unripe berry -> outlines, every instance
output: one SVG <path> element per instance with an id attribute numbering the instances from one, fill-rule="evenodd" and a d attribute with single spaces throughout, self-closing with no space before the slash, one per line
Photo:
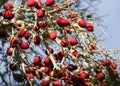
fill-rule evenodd
<path id="1" fill-rule="evenodd" d="M 52 6 L 54 4 L 55 0 L 46 0 L 45 2 L 46 6 Z"/>
<path id="2" fill-rule="evenodd" d="M 37 17 L 40 18 L 44 17 L 45 15 L 45 11 L 41 9 L 39 9 L 36 14 L 37 14 Z"/>
<path id="3" fill-rule="evenodd" d="M 53 31 L 49 33 L 49 37 L 51 40 L 55 40 L 57 36 L 57 33 L 54 31 Z"/>
<path id="4" fill-rule="evenodd" d="M 29 47 L 29 46 L 28 42 L 22 42 L 19 44 L 22 49 L 28 49 Z"/>

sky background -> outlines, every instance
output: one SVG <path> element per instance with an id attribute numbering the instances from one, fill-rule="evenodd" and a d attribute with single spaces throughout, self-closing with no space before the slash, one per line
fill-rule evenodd
<path id="1" fill-rule="evenodd" d="M 120 49 L 120 0 L 101 0 L 101 2 L 98 6 L 97 4 L 97 10 L 98 8 L 97 13 L 97 14 L 102 16 L 103 15 L 108 15 L 104 17 L 102 17 L 103 20 L 102 25 L 103 23 L 106 27 L 107 26 L 106 32 L 107 32 L 110 37 L 111 38 L 109 38 L 102 42 L 102 44 L 103 44 L 107 47 L 115 49 Z"/>

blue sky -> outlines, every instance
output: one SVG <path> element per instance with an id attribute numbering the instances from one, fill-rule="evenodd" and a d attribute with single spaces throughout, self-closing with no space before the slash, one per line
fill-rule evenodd
<path id="1" fill-rule="evenodd" d="M 112 36 L 106 40 L 101 44 L 103 44 L 107 47 L 115 49 L 120 49 L 120 0 L 101 0 L 101 2 L 97 7 L 98 10 L 96 11 L 98 11 L 97 14 L 102 16 L 103 15 L 108 15 L 104 17 L 102 17 L 103 21 L 102 23 L 106 26 L 107 26 L 106 32 L 107 32 L 109 36 Z"/>

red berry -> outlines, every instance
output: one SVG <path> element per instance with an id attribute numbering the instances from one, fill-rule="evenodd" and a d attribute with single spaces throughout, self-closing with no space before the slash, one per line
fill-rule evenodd
<path id="1" fill-rule="evenodd" d="M 37 12 L 37 17 L 40 18 L 41 18 L 45 16 L 45 11 L 41 9 L 40 8 Z"/>
<path id="2" fill-rule="evenodd" d="M 49 52 L 52 53 L 55 51 L 53 49 L 49 47 Z"/>
<path id="3" fill-rule="evenodd" d="M 78 14 L 72 11 L 69 12 L 69 17 L 72 18 L 77 18 L 78 16 Z"/>
<path id="4" fill-rule="evenodd" d="M 57 54 L 58 58 L 61 58 L 65 55 L 63 50 L 60 50 L 60 52 L 59 50 Z"/>
<path id="5" fill-rule="evenodd" d="M 35 74 L 35 76 L 39 79 L 41 79 L 43 77 L 42 73 L 36 71 Z"/>
<path id="6" fill-rule="evenodd" d="M 6 19 L 10 20 L 14 17 L 14 13 L 13 15 L 12 10 L 5 10 L 2 12 L 2 16 Z"/>
<path id="7" fill-rule="evenodd" d="M 70 26 L 64 26 L 64 33 L 69 33 L 70 31 Z"/>
<path id="8" fill-rule="evenodd" d="M 49 74 L 50 77 L 54 77 L 55 71 L 50 71 Z"/>
<path id="9" fill-rule="evenodd" d="M 73 71 L 77 69 L 77 66 L 73 65 L 74 64 L 69 64 L 67 68 L 69 71 Z"/>
<path id="10" fill-rule="evenodd" d="M 61 10 L 60 6 L 58 5 L 57 4 L 54 8 L 54 9 L 56 12 L 60 12 Z"/>
<path id="11" fill-rule="evenodd" d="M 44 22 L 37 22 L 37 26 L 40 28 L 46 28 L 48 26 L 48 22 L 46 21 Z"/>
<path id="12" fill-rule="evenodd" d="M 53 58 L 56 63 L 58 59 L 58 58 L 56 54 L 55 54 L 51 57 Z"/>
<path id="13" fill-rule="evenodd" d="M 18 82 L 20 82 L 24 81 L 24 77 L 23 74 L 13 73 L 13 75 L 14 79 Z"/>
<path id="14" fill-rule="evenodd" d="M 102 60 L 98 60 L 98 63 L 101 65 L 105 64 L 104 63 L 104 61 Z"/>
<path id="15" fill-rule="evenodd" d="M 61 38 L 61 43 L 60 43 L 63 47 L 67 47 L 68 45 L 68 39 L 63 38 L 62 40 Z"/>
<path id="16" fill-rule="evenodd" d="M 72 55 L 78 58 L 80 57 L 80 53 L 79 55 L 78 51 L 74 50 L 72 53 Z"/>
<path id="17" fill-rule="evenodd" d="M 62 82 L 57 80 L 56 81 L 52 81 L 52 86 L 63 86 Z"/>
<path id="18" fill-rule="evenodd" d="M 88 49 L 90 50 L 94 50 L 95 48 L 96 47 L 92 45 L 88 45 Z"/>
<path id="19" fill-rule="evenodd" d="M 104 59 L 104 65 L 109 66 L 111 64 L 111 60 L 109 59 Z"/>
<path id="20" fill-rule="evenodd" d="M 21 48 L 24 49 L 28 49 L 29 47 L 29 46 L 28 42 L 21 42 L 20 45 Z"/>
<path id="21" fill-rule="evenodd" d="M 24 36 L 25 39 L 28 40 L 32 34 L 30 32 L 26 32 Z"/>
<path id="22" fill-rule="evenodd" d="M 27 2 L 27 6 L 32 7 L 36 6 L 37 3 L 36 0 L 28 0 Z"/>
<path id="23" fill-rule="evenodd" d="M 72 75 L 68 72 L 66 71 L 64 76 L 69 79 L 71 79 Z"/>
<path id="24" fill-rule="evenodd" d="M 52 64 L 50 58 L 49 57 L 45 57 L 44 60 L 44 64 L 47 66 L 51 64 Z"/>
<path id="25" fill-rule="evenodd" d="M 49 74 L 50 70 L 48 67 L 41 67 L 40 70 L 45 73 L 48 74 Z"/>
<path id="26" fill-rule="evenodd" d="M 109 86 L 107 82 L 105 81 L 103 81 L 101 85 L 102 86 Z"/>
<path id="27" fill-rule="evenodd" d="M 8 34 L 6 30 L 0 30 L 0 38 L 4 38 L 7 37 Z"/>
<path id="28" fill-rule="evenodd" d="M 30 66 L 26 66 L 25 68 L 25 72 L 28 73 L 33 73 L 34 75 L 35 71 L 34 67 Z"/>
<path id="29" fill-rule="evenodd" d="M 26 29 L 22 28 L 18 31 L 18 34 L 17 32 L 18 37 L 23 37 L 26 33 Z"/>
<path id="30" fill-rule="evenodd" d="M 27 73 L 26 76 L 28 79 L 33 79 L 33 74 L 29 73 Z"/>
<path id="31" fill-rule="evenodd" d="M 118 75 L 118 71 L 114 70 L 113 69 L 113 74 L 116 78 Z"/>
<path id="32" fill-rule="evenodd" d="M 57 33 L 54 31 L 53 31 L 49 33 L 49 37 L 51 40 L 55 40 L 57 36 Z"/>
<path id="33" fill-rule="evenodd" d="M 92 32 L 94 31 L 94 28 L 92 24 L 91 23 L 87 23 L 86 26 L 87 31 Z"/>
<path id="34" fill-rule="evenodd" d="M 41 61 L 41 57 L 39 56 L 35 56 L 33 60 L 33 64 L 36 65 L 40 63 Z"/>
<path id="35" fill-rule="evenodd" d="M 70 21 L 64 18 L 60 17 L 59 16 L 56 20 L 57 24 L 61 27 L 70 25 Z"/>
<path id="36" fill-rule="evenodd" d="M 40 9 L 42 6 L 42 2 L 40 1 L 36 3 L 35 7 L 38 9 Z"/>
<path id="37" fill-rule="evenodd" d="M 9 67 L 12 71 L 14 71 L 18 69 L 18 65 L 14 63 L 11 63 Z"/>
<path id="38" fill-rule="evenodd" d="M 71 45 L 76 45 L 78 42 L 76 38 L 69 38 L 68 40 L 70 44 Z"/>
<path id="39" fill-rule="evenodd" d="M 5 9 L 12 9 L 13 7 L 13 5 L 11 3 L 7 2 L 3 5 L 4 10 Z"/>
<path id="40" fill-rule="evenodd" d="M 33 39 L 34 40 L 34 44 L 39 45 L 41 42 L 41 40 L 39 36 L 35 35 Z"/>
<path id="41" fill-rule="evenodd" d="M 7 55 L 12 55 L 13 49 L 14 48 L 8 48 L 6 52 Z"/>
<path id="42" fill-rule="evenodd" d="M 47 0 L 45 1 L 46 5 L 47 6 L 52 6 L 54 4 L 55 0 Z"/>
<path id="43" fill-rule="evenodd" d="M 114 69 L 118 68 L 117 67 L 116 63 L 115 62 L 111 62 L 111 65 L 110 66 Z"/>
<path id="44" fill-rule="evenodd" d="M 103 79 L 105 76 L 106 75 L 102 72 L 100 72 L 98 73 L 96 78 L 99 80 Z"/>
<path id="45" fill-rule="evenodd" d="M 18 38 L 14 37 L 12 38 L 11 38 L 10 42 L 10 46 L 14 46 L 14 45 L 18 44 Z"/>
<path id="46" fill-rule="evenodd" d="M 39 86 L 49 86 L 50 80 L 48 77 L 45 77 L 44 80 L 41 81 L 41 85 Z"/>
<path id="47" fill-rule="evenodd" d="M 82 84 L 84 84 L 84 86 L 90 86 L 90 83 L 86 81 Z"/>
<path id="48" fill-rule="evenodd" d="M 82 19 L 78 21 L 78 25 L 83 28 L 87 27 L 86 26 L 86 21 L 83 19 Z"/>
<path id="49" fill-rule="evenodd" d="M 88 74 L 86 72 L 82 72 L 84 73 L 81 73 L 81 78 L 84 78 L 82 79 L 87 78 L 88 78 Z"/>
<path id="50" fill-rule="evenodd" d="M 61 70 L 61 71 L 65 72 L 66 71 L 66 67 L 63 63 L 60 68 Z"/>

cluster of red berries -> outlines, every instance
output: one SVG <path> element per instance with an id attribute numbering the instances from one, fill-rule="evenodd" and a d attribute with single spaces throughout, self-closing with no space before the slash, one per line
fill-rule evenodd
<path id="1" fill-rule="evenodd" d="M 3 18 L 9 22 L 13 25 L 9 24 L 10 28 L 14 29 L 16 31 L 8 33 L 13 35 L 8 38 L 9 40 L 9 47 L 6 51 L 6 54 L 12 57 L 12 59 L 11 63 L 9 67 L 13 72 L 13 76 L 15 80 L 19 82 L 23 82 L 25 79 L 29 81 L 29 84 L 33 84 L 34 86 L 35 79 L 39 79 L 40 81 L 40 86 L 49 86 L 51 82 L 53 86 L 62 86 L 66 85 L 79 86 L 94 86 L 92 85 L 99 86 L 108 86 L 112 83 L 109 83 L 110 80 L 113 81 L 112 84 L 116 84 L 113 82 L 119 83 L 118 76 L 117 68 L 117 64 L 112 60 L 110 60 L 107 56 L 107 59 L 101 60 L 96 60 L 99 59 L 94 56 L 99 53 L 95 52 L 99 50 L 95 41 L 95 37 L 94 36 L 95 34 L 91 36 L 91 35 L 94 30 L 94 21 L 90 22 L 85 19 L 86 18 L 82 18 L 77 14 L 78 13 L 71 10 L 70 10 L 71 3 L 70 0 L 66 0 L 62 2 L 61 2 L 59 6 L 55 0 L 45 0 L 45 4 L 40 0 L 27 0 L 26 5 L 21 8 L 20 7 L 15 9 L 14 9 L 12 4 L 8 2 L 4 4 L 3 8 L 5 9 L 2 13 Z M 16 9 L 21 9 L 21 11 L 25 11 L 20 15 L 18 16 L 25 16 L 26 19 L 22 20 L 17 19 L 14 23 L 13 21 L 17 15 L 12 12 L 17 12 Z M 0 36 L 1 38 L 5 38 L 8 34 L 5 30 L 0 30 Z M 22 71 L 22 73 L 20 74 L 15 73 L 14 71 Z M 69 10 L 67 10 L 68 14 L 64 15 L 60 15 L 67 12 L 66 11 L 69 7 Z M 29 17 L 27 14 L 34 15 L 29 19 L 28 20 Z M 103 53 L 101 50 L 100 54 L 103 55 Z M 28 56 L 32 57 L 29 60 Z M 43 54 L 46 56 L 42 56 L 41 53 Z M 22 21 L 24 23 L 22 23 L 18 21 Z M 58 47 L 60 49 L 57 49 L 57 45 Z M 39 51 L 40 48 L 42 52 Z M 65 12 L 61 12 L 65 10 Z M 27 11 L 30 10 L 32 11 Z M 21 56 L 24 55 L 23 57 Z"/>

